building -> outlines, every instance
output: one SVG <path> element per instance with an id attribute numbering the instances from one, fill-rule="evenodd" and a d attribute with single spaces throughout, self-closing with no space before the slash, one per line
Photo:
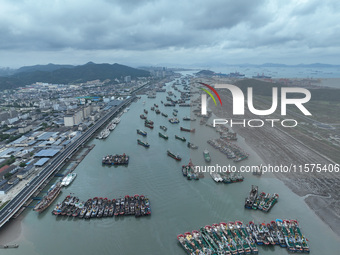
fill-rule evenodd
<path id="1" fill-rule="evenodd" d="M 74 120 L 73 115 L 68 115 L 64 116 L 64 125 L 67 126 L 71 127 L 74 126 Z"/>
<path id="2" fill-rule="evenodd" d="M 24 127 L 19 127 L 18 130 L 20 134 L 26 133 L 27 132 L 31 130 L 32 130 L 32 125 L 28 125 Z"/>
<path id="3" fill-rule="evenodd" d="M 89 117 L 92 111 L 92 109 L 91 105 L 84 107 L 83 110 L 83 118 L 85 119 Z"/>
<path id="4" fill-rule="evenodd" d="M 131 82 L 131 76 L 125 76 L 124 78 L 124 82 L 127 83 Z"/>

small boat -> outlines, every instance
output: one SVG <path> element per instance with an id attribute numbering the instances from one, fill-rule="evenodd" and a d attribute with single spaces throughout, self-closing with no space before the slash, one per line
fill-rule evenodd
<path id="1" fill-rule="evenodd" d="M 159 137 L 161 137 L 167 140 L 168 138 L 168 136 L 164 134 L 163 135 L 160 131 L 159 133 Z"/>
<path id="2" fill-rule="evenodd" d="M 151 129 L 153 129 L 155 127 L 151 124 L 146 123 L 144 124 L 146 128 L 147 127 Z"/>
<path id="3" fill-rule="evenodd" d="M 168 117 L 168 114 L 162 112 L 161 115 L 165 117 Z"/>
<path id="4" fill-rule="evenodd" d="M 148 114 L 148 112 L 145 108 L 144 110 L 144 113 L 147 114 Z"/>
<path id="5" fill-rule="evenodd" d="M 182 127 L 180 127 L 180 130 L 183 131 L 190 132 L 194 133 L 195 131 L 195 129 L 189 129 Z"/>
<path id="6" fill-rule="evenodd" d="M 162 124 L 160 127 L 162 130 L 167 131 L 167 127 L 166 126 L 162 126 Z"/>
<path id="7" fill-rule="evenodd" d="M 186 141 L 186 138 L 184 137 L 180 137 L 176 135 L 175 134 L 175 138 L 184 142 Z"/>
<path id="8" fill-rule="evenodd" d="M 193 143 L 188 142 L 187 145 L 188 148 L 193 149 L 198 149 L 198 146 L 193 144 Z"/>
<path id="9" fill-rule="evenodd" d="M 206 162 L 210 162 L 211 160 L 210 154 L 208 150 L 206 148 L 203 152 L 204 158 Z"/>
<path id="10" fill-rule="evenodd" d="M 147 148 L 151 146 L 146 142 L 142 141 L 139 139 L 137 139 L 137 142 L 138 144 L 143 146 Z"/>
<path id="11" fill-rule="evenodd" d="M 170 118 L 169 121 L 171 124 L 178 124 L 179 122 L 178 118 Z"/>
<path id="12" fill-rule="evenodd" d="M 156 114 L 160 114 L 161 113 L 159 109 L 156 109 L 155 112 Z"/>
<path id="13" fill-rule="evenodd" d="M 146 119 L 145 122 L 147 124 L 153 125 L 155 123 L 151 120 Z"/>
<path id="14" fill-rule="evenodd" d="M 70 173 L 65 177 L 64 177 L 61 183 L 62 186 L 67 186 L 76 178 L 77 174 L 75 173 Z"/>
<path id="15" fill-rule="evenodd" d="M 147 136 L 147 132 L 139 129 L 137 129 L 137 134 L 139 134 L 143 136 Z"/>
<path id="16" fill-rule="evenodd" d="M 181 161 L 182 158 L 178 155 L 176 155 L 168 150 L 167 151 L 167 155 L 173 158 L 178 161 Z"/>
<path id="17" fill-rule="evenodd" d="M 143 114 L 141 114 L 140 117 L 142 119 L 147 119 L 147 117 Z"/>

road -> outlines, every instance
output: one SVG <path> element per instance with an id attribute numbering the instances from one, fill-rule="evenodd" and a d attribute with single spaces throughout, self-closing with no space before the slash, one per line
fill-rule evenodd
<path id="1" fill-rule="evenodd" d="M 37 190 L 44 182 L 62 166 L 64 162 L 68 159 L 82 146 L 92 137 L 95 132 L 102 127 L 105 123 L 125 106 L 135 99 L 135 95 L 124 101 L 121 105 L 117 106 L 104 116 L 91 127 L 83 133 L 83 134 L 70 144 L 54 158 L 52 160 L 32 181 L 14 198 L 0 211 L 0 228 L 7 222 L 10 220 L 10 219 L 24 204 Z"/>

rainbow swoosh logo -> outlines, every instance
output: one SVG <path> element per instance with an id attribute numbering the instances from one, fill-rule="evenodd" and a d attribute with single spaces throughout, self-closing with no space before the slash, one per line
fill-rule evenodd
<path id="1" fill-rule="evenodd" d="M 220 97 L 216 90 L 211 86 L 207 84 L 200 82 L 198 82 L 208 88 L 212 91 L 214 92 L 214 93 L 217 97 L 222 107 L 222 102 Z M 210 93 L 207 89 L 203 88 L 199 88 L 202 90 L 206 92 L 213 100 L 216 106 L 217 106 L 216 100 L 215 99 L 211 92 Z"/>

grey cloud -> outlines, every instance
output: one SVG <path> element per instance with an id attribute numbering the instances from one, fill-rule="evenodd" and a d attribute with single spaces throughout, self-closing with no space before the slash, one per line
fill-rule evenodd
<path id="1" fill-rule="evenodd" d="M 171 58 L 167 51 L 172 50 L 173 54 L 178 54 L 177 60 L 183 56 L 183 49 L 188 56 L 196 54 L 200 49 L 205 55 L 205 59 L 209 54 L 220 55 L 244 52 L 244 57 L 249 56 L 248 49 L 266 49 L 272 53 L 277 51 L 277 56 L 286 52 L 300 52 L 295 49 L 301 49 L 300 54 L 308 54 L 308 49 L 315 48 L 332 48 L 338 54 L 340 37 L 338 25 L 340 5 L 337 0 L 297 2 L 293 0 L 281 2 L 266 0 L 255 1 L 251 0 L 241 0 L 237 1 L 225 0 L 201 0 L 185 1 L 175 0 L 171 1 L 163 0 L 121 0 L 117 1 L 105 0 L 92 1 L 88 0 L 76 1 L 19 1 L 1 0 L 0 5 L 0 50 L 13 51 L 27 50 L 36 51 L 57 51 L 70 50 L 90 52 L 101 51 L 119 51 L 126 52 L 122 56 L 139 52 L 163 52 L 166 57 Z"/>

